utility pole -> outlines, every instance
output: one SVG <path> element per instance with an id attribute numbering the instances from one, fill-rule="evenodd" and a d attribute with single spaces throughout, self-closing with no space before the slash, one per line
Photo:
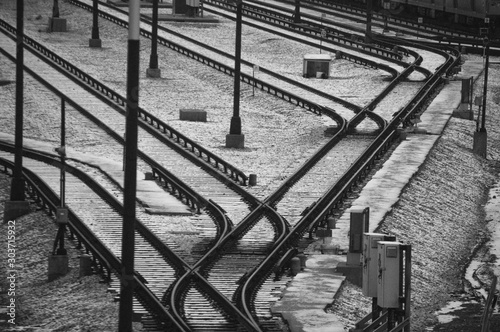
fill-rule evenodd
<path id="1" fill-rule="evenodd" d="M 367 15 L 366 24 L 365 41 L 366 43 L 370 43 L 372 40 L 372 35 L 371 31 L 372 23 L 373 0 L 367 0 Z"/>
<path id="2" fill-rule="evenodd" d="M 52 255 L 49 256 L 48 265 L 48 280 L 51 281 L 68 273 L 69 259 L 64 245 L 64 241 L 66 226 L 68 222 L 68 210 L 65 204 L 65 168 L 66 164 L 65 159 L 66 159 L 65 136 L 65 103 L 64 99 L 61 99 L 61 143 L 60 147 L 54 150 L 60 155 L 61 162 L 60 173 L 60 205 L 56 210 L 56 221 L 58 225 L 58 230 L 54 244 Z"/>
<path id="3" fill-rule="evenodd" d="M 129 28 L 127 76 L 126 131 L 125 158 L 124 185 L 124 208 L 122 238 L 122 253 L 121 284 L 119 314 L 119 332 L 132 332 L 133 294 L 135 285 L 134 280 L 135 228 L 135 219 L 137 175 L 138 110 L 139 100 L 139 70 L 140 48 L 140 0 L 129 0 Z"/>
<path id="4" fill-rule="evenodd" d="M 473 142 L 473 152 L 478 155 L 486 158 L 487 154 L 487 131 L 485 126 L 486 116 L 487 92 L 488 73 L 489 61 L 489 43 L 488 34 L 489 30 L 485 30 L 487 31 L 484 37 L 483 43 L 484 47 L 484 56 L 485 60 L 484 65 L 484 84 L 483 89 L 482 104 L 481 125 L 479 129 L 474 133 Z M 485 18 L 485 23 L 489 23 L 489 19 Z"/>
<path id="5" fill-rule="evenodd" d="M 89 38 L 89 47 L 92 47 L 99 48 L 103 45 L 99 36 L 98 15 L 98 0 L 93 0 L 93 16 L 92 35 L 90 40 Z"/>
<path id="6" fill-rule="evenodd" d="M 23 84 L 24 80 L 23 76 L 24 58 L 24 0 L 17 0 L 17 29 L 16 36 L 17 40 L 16 49 L 16 86 L 15 109 L 15 151 L 13 177 L 11 182 L 10 201 L 5 201 L 4 218 L 5 223 L 29 212 L 29 204 L 25 199 L 25 183 L 22 172 L 23 144 Z"/>
<path id="7" fill-rule="evenodd" d="M 158 67 L 157 43 L 158 35 L 158 0 L 153 0 L 152 26 L 152 33 L 151 50 L 149 66 L 146 73 L 147 77 L 159 78 L 161 75 L 161 71 Z"/>
<path id="8" fill-rule="evenodd" d="M 65 228 L 68 221 L 67 214 L 67 210 L 65 204 L 65 169 L 66 165 L 65 130 L 65 102 L 63 98 L 61 101 L 61 144 L 60 148 L 56 148 L 56 152 L 58 152 L 60 156 L 61 160 L 60 177 L 60 206 L 57 210 L 57 214 L 56 218 L 59 228 L 58 233 L 56 239 L 56 246 L 59 241 L 59 247 L 56 252 L 55 249 L 53 255 L 66 255 L 67 252 L 64 246 L 64 238 Z"/>
<path id="9" fill-rule="evenodd" d="M 237 7 L 236 24 L 236 34 L 235 57 L 234 85 L 233 106 L 233 115 L 230 124 L 230 131 L 228 135 L 226 135 L 226 147 L 231 148 L 244 148 L 244 136 L 241 132 L 240 103 L 240 78 L 241 68 L 240 70 L 241 62 L 241 42 L 242 20 L 242 0 L 236 0 Z"/>

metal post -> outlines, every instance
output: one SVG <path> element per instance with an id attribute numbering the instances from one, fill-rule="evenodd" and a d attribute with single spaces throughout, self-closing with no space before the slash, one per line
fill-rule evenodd
<path id="1" fill-rule="evenodd" d="M 404 284 L 404 296 L 405 300 L 404 309 L 404 319 L 410 319 L 411 315 L 410 309 L 411 307 L 411 245 L 404 245 L 405 255 L 405 262 L 404 269 L 405 267 Z M 404 327 L 404 332 L 410 332 L 410 324 Z"/>
<path id="2" fill-rule="evenodd" d="M 93 0 L 93 19 L 92 32 L 91 39 L 89 39 L 89 47 L 98 48 L 99 48 L 103 45 L 99 36 L 98 13 L 99 12 L 98 7 L 98 0 Z"/>
<path id="3" fill-rule="evenodd" d="M 60 16 L 59 9 L 59 4 L 58 0 L 54 0 L 53 3 L 53 12 L 52 17 L 54 18 L 58 18 Z"/>
<path id="4" fill-rule="evenodd" d="M 139 67 L 140 43 L 139 38 L 140 16 L 140 0 L 129 0 L 129 30 L 128 51 L 127 74 L 127 94 L 126 117 L 126 133 L 124 187 L 124 209 L 122 239 L 122 258 L 120 303 L 119 314 L 119 322 L 118 331 L 123 332 L 132 331 L 133 297 L 134 287 L 134 283 L 135 221 L 137 166 L 138 111 L 139 95 Z"/>
<path id="5" fill-rule="evenodd" d="M 482 121 L 480 131 L 482 132 L 486 132 L 485 124 L 486 110 L 487 88 L 488 77 L 489 57 L 489 41 L 486 37 L 484 41 L 485 45 L 485 60 L 484 79 L 483 98 L 482 103 L 483 101 L 482 110 Z"/>
<path id="6" fill-rule="evenodd" d="M 11 186 L 10 201 L 24 201 L 25 199 L 24 193 L 25 185 L 22 173 L 23 136 L 23 83 L 24 49 L 23 32 L 24 26 L 23 22 L 24 10 L 24 0 L 17 0 L 17 21 L 16 70 L 16 103 L 15 138 L 15 164 Z"/>
<path id="7" fill-rule="evenodd" d="M 235 59 L 234 82 L 234 86 L 233 115 L 230 122 L 230 127 L 229 134 L 226 135 L 226 148 L 244 148 L 244 136 L 241 130 L 241 120 L 239 112 L 240 110 L 240 95 L 241 53 L 241 44 L 242 22 L 242 10 L 243 0 L 236 0 L 236 28 Z"/>
<path id="8" fill-rule="evenodd" d="M 61 99 L 61 135 L 60 133 L 61 139 L 61 162 L 62 166 L 61 169 L 60 192 L 61 203 L 60 205 L 61 207 L 65 207 L 65 103 L 64 99 Z"/>
<path id="9" fill-rule="evenodd" d="M 59 244 L 59 248 L 57 250 L 55 254 L 60 255 L 66 255 L 67 251 L 64 246 L 64 239 L 65 229 L 67 221 L 66 214 L 61 218 L 59 214 L 65 207 L 65 159 L 66 155 L 65 150 L 65 103 L 64 99 L 61 99 L 61 145 L 60 149 L 56 149 L 57 152 L 59 152 L 61 160 L 60 177 L 60 206 L 61 210 L 58 210 L 57 220 L 59 225 L 58 232 L 56 236 L 56 240 Z"/>
<path id="10" fill-rule="evenodd" d="M 372 18 L 373 4 L 373 0 L 367 0 L 367 12 L 366 27 L 365 38 L 366 42 L 371 42 L 371 36 Z"/>
<path id="11" fill-rule="evenodd" d="M 236 30 L 235 60 L 234 87 L 233 110 L 233 114 L 230 125 L 230 134 L 241 135 L 241 120 L 239 112 L 240 96 L 240 86 L 241 46 L 242 17 L 242 0 L 238 0 L 237 3 Z"/>
<path id="12" fill-rule="evenodd" d="M 253 67 L 252 75 L 253 81 L 252 92 L 252 96 L 255 96 L 255 64 Z"/>
<path id="13" fill-rule="evenodd" d="M 378 298 L 376 297 L 372 297 L 372 322 L 373 322 L 379 318 L 380 314 L 381 311 L 379 306 L 378 305 Z"/>
<path id="14" fill-rule="evenodd" d="M 92 39 L 100 39 L 99 36 L 98 17 L 98 0 L 93 0 L 93 18 L 92 35 Z"/>
<path id="15" fill-rule="evenodd" d="M 300 0 L 295 0 L 294 20 L 294 23 L 299 23 L 301 22 L 300 5 Z"/>
<path id="16" fill-rule="evenodd" d="M 161 71 L 158 67 L 157 42 L 158 30 L 158 0 L 153 0 L 152 27 L 152 32 L 151 51 L 149 64 L 149 68 L 146 71 L 146 76 L 149 77 L 157 78 L 161 77 Z"/>

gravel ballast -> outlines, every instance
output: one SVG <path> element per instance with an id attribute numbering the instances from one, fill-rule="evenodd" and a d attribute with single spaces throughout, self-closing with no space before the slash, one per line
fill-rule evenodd
<path id="1" fill-rule="evenodd" d="M 500 154 L 500 115 L 497 111 L 500 107 L 500 69 L 498 64 L 491 64 L 487 112 L 488 156 L 486 160 L 472 154 L 472 140 L 475 124 L 468 120 L 451 119 L 445 131 L 419 172 L 408 185 L 400 200 L 379 230 L 396 234 L 400 240 L 413 245 L 412 331 L 460 331 L 459 326 L 437 325 L 436 312 L 452 300 L 470 300 L 475 294 L 463 280 L 463 275 L 472 254 L 477 252 L 486 260 L 498 264 L 495 257 L 490 257 L 486 248 L 479 249 L 489 236 L 483 209 L 489 189 L 498 178 Z M 117 331 L 118 307 L 97 276 L 78 278 L 78 250 L 70 249 L 70 274 L 49 284 L 46 279 L 47 257 L 51 251 L 57 228 L 51 218 L 41 211 L 34 212 L 16 221 L 17 245 L 20 279 L 18 285 L 20 306 L 16 316 L 17 330 L 32 331 Z M 252 101 L 251 89 L 247 89 L 244 101 L 250 107 L 246 111 L 256 114 L 256 121 L 252 126 L 248 117 L 249 147 L 241 154 L 222 148 L 224 136 L 229 125 L 218 127 L 224 116 L 212 118 L 207 125 L 197 124 L 197 128 L 189 127 L 190 134 L 198 132 L 204 145 L 216 147 L 216 152 L 259 174 L 259 179 L 264 180 L 270 164 L 274 168 L 266 181 L 272 183 L 273 174 L 294 166 L 297 159 L 304 159 L 324 142 L 323 132 L 327 125 L 321 118 L 303 114 L 302 110 L 293 113 L 285 103 L 271 99 L 260 100 L 279 114 L 259 114 L 252 110 L 262 108 Z M 58 100 L 26 78 L 26 115 L 25 130 L 26 136 L 56 143 L 59 139 Z M 368 311 L 369 303 L 363 297 L 359 288 L 347 284 L 329 309 L 341 317 L 347 329 Z M 14 84 L 0 89 L 0 131 L 13 133 Z M 40 1 L 41 9 L 32 8 L 28 19 L 40 27 L 45 25 L 51 1 Z M 230 94 L 223 92 L 231 86 L 231 79 L 221 79 L 216 87 L 203 87 L 208 96 L 222 94 L 222 103 L 230 104 Z M 9 178 L 0 174 L 0 216 L 3 216 L 3 202 L 9 199 Z M 0 61 L 0 79 L 15 80 L 13 65 L 2 57 Z M 1 260 L 5 262 L 7 225 L 3 223 L 0 227 L 2 247 Z M 175 111 L 180 107 L 198 107 L 188 98 L 172 101 Z M 39 33 L 54 44 L 67 42 L 56 34 Z M 0 15 L 14 15 L 14 1 L 9 1 Z M 480 299 L 467 315 L 482 315 Z M 123 87 L 123 78 L 109 75 L 109 82 Z M 182 129 L 185 124 L 175 120 L 176 111 L 170 115 L 171 121 Z M 475 95 L 482 94 L 482 78 L 477 81 Z M 71 14 L 71 7 L 63 2 L 64 14 Z M 146 88 L 142 96 L 146 99 L 152 96 Z M 280 150 L 283 146 L 295 146 L 288 152 Z M 106 29 L 101 29 L 101 38 L 106 41 Z M 488 274 L 480 276 L 486 284 L 489 280 Z M 284 145 L 284 138 L 295 140 Z M 40 20 L 35 17 L 37 11 L 43 16 Z M 277 156 L 294 154 L 288 159 Z M 178 75 L 182 76 L 182 68 L 178 68 Z M 123 35 L 119 41 L 125 46 Z M 34 6 L 35 1 L 26 1 Z M 170 77 L 173 84 L 176 77 Z M 2 305 L 5 296 L 2 292 Z M 140 329 L 140 323 L 134 329 Z"/>

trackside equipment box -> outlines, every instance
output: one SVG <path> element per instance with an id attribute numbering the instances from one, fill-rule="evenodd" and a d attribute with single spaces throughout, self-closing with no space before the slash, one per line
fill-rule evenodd
<path id="1" fill-rule="evenodd" d="M 378 267 L 379 271 L 377 289 L 377 301 L 379 306 L 383 308 L 398 308 L 400 304 L 399 299 L 401 295 L 401 272 L 402 268 L 401 249 L 402 243 L 394 241 L 378 241 Z"/>
<path id="2" fill-rule="evenodd" d="M 326 54 L 305 54 L 303 61 L 303 77 L 308 78 L 328 78 L 330 75 L 330 66 L 332 59 L 330 55 Z"/>
<path id="3" fill-rule="evenodd" d="M 362 263 L 363 267 L 362 284 L 362 291 L 364 296 L 373 297 L 377 297 L 378 264 L 378 241 L 384 241 L 387 235 L 380 233 L 364 233 L 363 238 L 363 244 Z"/>

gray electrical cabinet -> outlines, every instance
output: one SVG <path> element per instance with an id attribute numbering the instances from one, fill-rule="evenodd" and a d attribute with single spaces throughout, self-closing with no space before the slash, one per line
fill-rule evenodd
<path id="1" fill-rule="evenodd" d="M 330 66 L 332 59 L 330 55 L 326 54 L 305 54 L 303 61 L 303 77 L 308 78 L 322 78 L 324 79 L 330 77 Z"/>
<path id="2" fill-rule="evenodd" d="M 362 291 L 364 296 L 373 297 L 377 297 L 378 263 L 378 242 L 385 240 L 386 235 L 381 233 L 364 233 L 363 238 L 363 244 L 362 263 L 363 267 L 362 284 Z"/>
<path id="3" fill-rule="evenodd" d="M 395 241 L 378 241 L 378 267 L 377 302 L 380 307 L 385 308 L 398 308 L 400 305 L 400 300 L 402 284 L 401 283 L 402 262 L 401 255 L 402 250 L 401 249 L 402 243 Z"/>

